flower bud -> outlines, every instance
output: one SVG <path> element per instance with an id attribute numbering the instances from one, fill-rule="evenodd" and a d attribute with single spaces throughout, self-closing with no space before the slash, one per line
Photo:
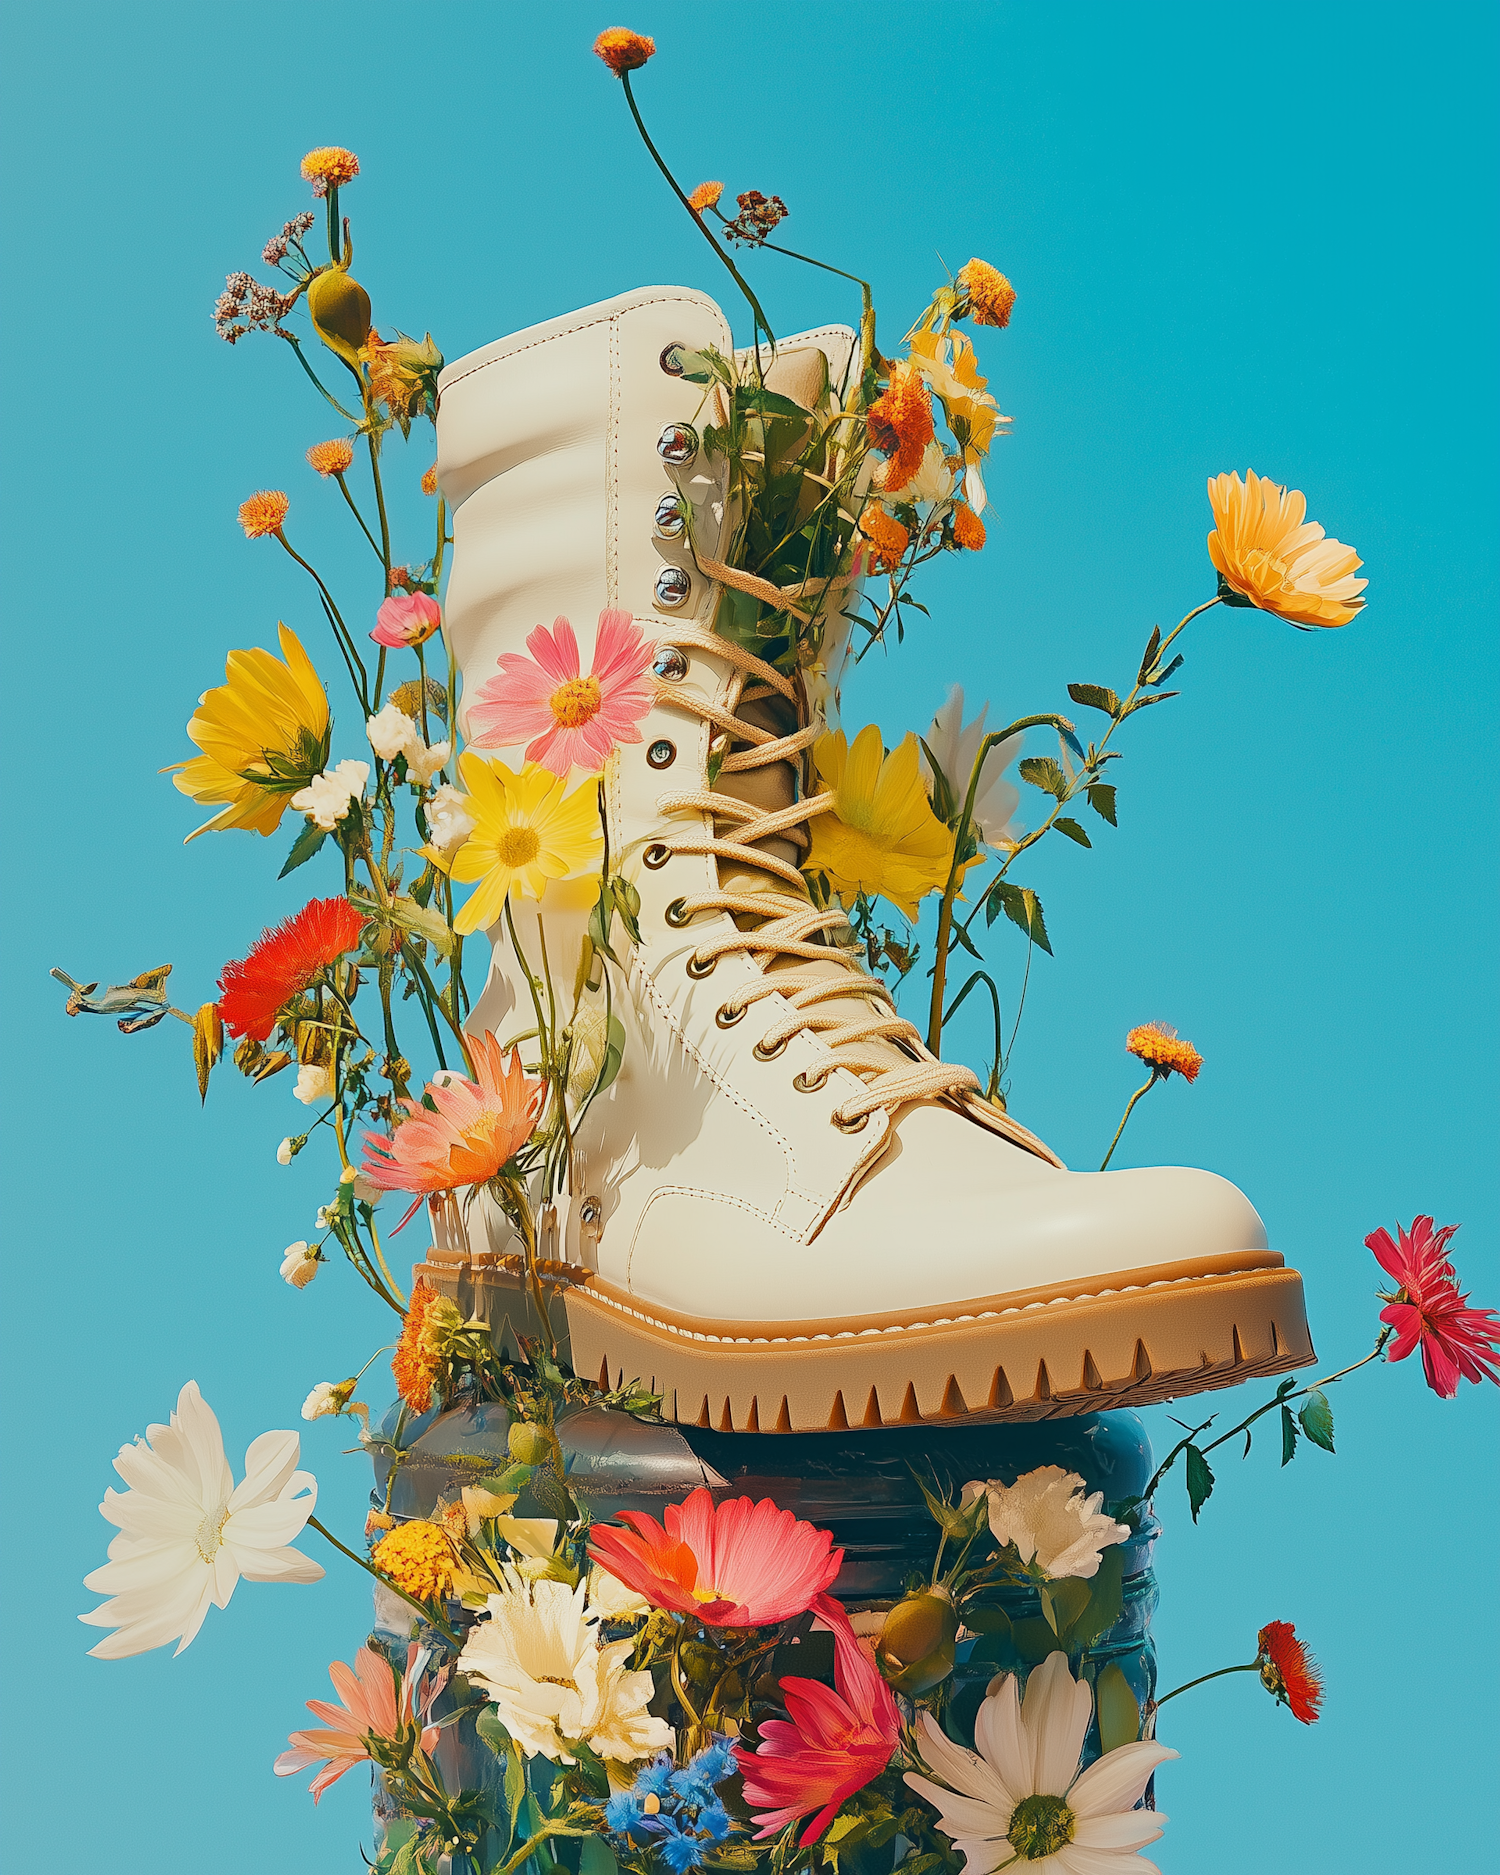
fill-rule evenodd
<path id="1" fill-rule="evenodd" d="M 371 303 L 367 291 L 343 268 L 332 267 L 311 279 L 306 294 L 309 313 L 315 329 L 325 344 L 354 368 L 358 368 L 360 350 L 366 343 L 371 327 Z"/>
<path id="2" fill-rule="evenodd" d="M 953 1669 L 958 1618 L 947 1591 L 931 1589 L 908 1595 L 889 1612 L 876 1645 L 876 1660 L 884 1677 L 895 1690 L 914 1697 L 931 1689 L 948 1676 Z"/>
<path id="3" fill-rule="evenodd" d="M 516 1422 L 511 1425 L 508 1435 L 508 1446 L 511 1457 L 517 1463 L 537 1466 L 549 1464 L 552 1459 L 555 1441 L 546 1429 L 527 1422 Z"/>

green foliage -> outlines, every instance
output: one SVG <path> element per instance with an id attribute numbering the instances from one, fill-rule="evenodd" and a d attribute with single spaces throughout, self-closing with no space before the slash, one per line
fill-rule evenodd
<path id="1" fill-rule="evenodd" d="M 1024 781 L 1053 796 L 1061 802 L 1067 798 L 1069 783 L 1057 761 L 1049 757 L 1034 757 L 1021 760 L 1017 772 Z"/>
<path id="2" fill-rule="evenodd" d="M 1330 1402 L 1321 1389 L 1312 1388 L 1297 1413 L 1303 1432 L 1311 1442 L 1332 1455 L 1334 1451 L 1334 1422 Z"/>
<path id="3" fill-rule="evenodd" d="M 985 902 L 986 924 L 992 926 L 1001 912 L 1026 933 L 1030 940 L 1049 955 L 1053 954 L 1045 924 L 1041 902 L 1033 890 L 1015 885 L 1001 878 L 990 887 Z"/>
<path id="4" fill-rule="evenodd" d="M 329 831 L 320 827 L 310 818 L 305 821 L 292 846 L 277 878 L 284 878 L 316 855 L 329 836 Z"/>
<path id="5" fill-rule="evenodd" d="M 1090 848 L 1092 843 L 1082 825 L 1074 819 L 1067 817 L 1060 817 L 1053 822 L 1054 830 L 1061 833 L 1074 842 L 1086 848 Z"/>
<path id="6" fill-rule="evenodd" d="M 1114 690 L 1105 686 L 1081 683 L 1068 683 L 1067 688 L 1069 696 L 1075 703 L 1101 711 L 1113 718 L 1120 713 L 1120 699 Z"/>
<path id="7" fill-rule="evenodd" d="M 1189 1443 L 1186 1448 L 1186 1480 L 1192 1519 L 1196 1524 L 1200 1510 L 1211 1494 L 1215 1483 L 1214 1475 L 1203 1453 L 1195 1444 Z"/>
<path id="8" fill-rule="evenodd" d="M 1133 1743 L 1139 1739 L 1141 1718 L 1139 1706 L 1120 1666 L 1111 1661 L 1099 1673 L 1096 1684 L 1096 1703 L 1102 1748 L 1106 1753 L 1123 1745 Z"/>
<path id="9" fill-rule="evenodd" d="M 1086 792 L 1090 805 L 1097 814 L 1112 826 L 1118 826 L 1116 807 L 1116 788 L 1113 784 L 1095 783 L 1088 786 Z"/>

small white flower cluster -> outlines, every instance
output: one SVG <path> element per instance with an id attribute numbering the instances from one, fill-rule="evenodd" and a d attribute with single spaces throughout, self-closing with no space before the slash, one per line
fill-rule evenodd
<path id="1" fill-rule="evenodd" d="M 332 1071 L 326 1066 L 315 1064 L 301 1064 L 298 1070 L 297 1080 L 293 1092 L 295 1098 L 304 1105 L 312 1105 L 332 1098 L 334 1091 Z"/>
<path id="2" fill-rule="evenodd" d="M 340 820 L 347 815 L 353 802 L 361 798 L 370 772 L 369 764 L 345 759 L 313 779 L 310 784 L 293 795 L 291 805 L 309 817 L 323 831 L 332 831 Z"/>
<path id="3" fill-rule="evenodd" d="M 383 761 L 392 762 L 399 756 L 405 757 L 408 779 L 424 788 L 445 765 L 451 755 L 451 743 L 445 740 L 429 746 L 424 743 L 415 722 L 392 702 L 388 702 L 376 715 L 367 719 L 367 735 L 375 754 Z"/>
<path id="4" fill-rule="evenodd" d="M 453 786 L 441 784 L 425 807 L 430 846 L 445 857 L 465 841 L 476 823 L 468 811 L 469 797 Z"/>

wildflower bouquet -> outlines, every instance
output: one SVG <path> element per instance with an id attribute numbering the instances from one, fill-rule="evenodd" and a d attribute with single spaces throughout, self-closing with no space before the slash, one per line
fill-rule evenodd
<path id="1" fill-rule="evenodd" d="M 226 1068 L 289 1088 L 309 1116 L 275 1156 L 326 1149 L 330 1183 L 313 1238 L 288 1245 L 280 1272 L 299 1291 L 341 1260 L 392 1311 L 397 1408 L 372 1427 L 357 1375 L 313 1387 L 303 1417 L 347 1416 L 383 1472 L 361 1544 L 325 1528 L 292 1431 L 257 1438 L 236 1484 L 211 1410 L 190 1381 L 169 1422 L 122 1449 L 102 1511 L 120 1529 L 89 1585 L 104 1658 L 189 1642 L 239 1581 L 311 1582 L 323 1569 L 293 1544 L 309 1528 L 376 1581 L 381 1623 L 275 1764 L 283 1776 L 317 1766 L 313 1795 L 362 1762 L 378 1777 L 381 1875 L 568 1870 L 569 1875 L 850 1865 L 922 1875 L 1045 1863 L 1068 1875 L 1132 1864 L 1164 1823 L 1150 1803 L 1160 1696 L 1097 1651 L 1122 1614 L 1129 1549 L 1148 1542 L 1155 1489 L 1180 1457 L 1194 1519 L 1215 1486 L 1208 1454 L 1274 1414 L 1286 1464 L 1303 1441 L 1334 1450 L 1328 1387 L 1359 1366 L 1420 1351 L 1433 1390 L 1499 1376 L 1500 1317 L 1470 1306 L 1432 1219 L 1366 1240 L 1391 1282 L 1373 1352 L 1307 1388 L 1289 1380 L 1229 1432 L 1193 1426 L 1138 1493 L 1109 1504 L 1070 1468 L 1044 1464 L 1009 1479 L 923 1479 L 932 1558 L 899 1595 L 846 1607 L 833 1537 L 773 1503 L 695 1491 L 662 1512 L 597 1522 L 569 1467 L 568 1417 L 588 1408 L 659 1422 L 652 1386 L 573 1372 L 559 1298 L 589 1272 L 558 1255 L 558 1207 L 575 1200 L 579 1127 L 621 1072 L 628 1039 L 618 1011 L 638 934 L 640 855 L 610 851 L 604 792 L 680 654 L 615 607 L 599 617 L 587 673 L 573 622 L 542 623 L 467 695 L 444 619 L 447 497 L 396 453 L 437 418 L 443 358 L 430 336 L 382 335 L 341 206 L 360 169 L 351 151 L 322 147 L 302 163 L 314 197 L 263 249 L 277 285 L 232 273 L 214 316 L 224 340 L 279 339 L 341 431 L 306 456 L 373 556 L 369 592 L 339 597 L 301 549 L 287 492 L 251 493 L 239 524 L 295 562 L 303 605 L 271 649 L 235 649 L 192 715 L 174 786 L 212 814 L 198 830 L 280 836 L 281 878 L 316 864 L 321 896 L 238 950 L 195 1009 L 170 1004 L 167 965 L 112 987 L 66 977 L 68 1014 L 107 1014 L 132 1035 L 171 1017 L 186 1026 L 201 1097 Z M 988 458 L 1004 426 L 975 342 L 1011 321 L 1015 289 L 978 258 L 940 286 L 887 351 L 868 283 L 774 241 L 790 212 L 778 196 L 679 186 L 652 144 L 631 86 L 653 42 L 614 28 L 595 47 L 683 209 L 745 297 L 753 329 L 747 351 L 679 348 L 662 365 L 702 394 L 693 434 L 722 472 L 724 532 L 679 494 L 657 516 L 718 590 L 711 633 L 755 674 L 756 700 L 799 699 L 808 720 L 779 738 L 803 785 L 773 819 L 794 858 L 757 861 L 783 891 L 741 891 L 731 948 L 776 927 L 794 959 L 841 958 L 881 1016 L 865 1031 L 1006 1125 L 1007 1072 L 1034 953 L 1053 946 L 1022 857 L 1051 834 L 1082 848 L 1117 820 L 1116 742 L 1126 723 L 1173 696 L 1180 634 L 1211 607 L 1258 607 L 1303 630 L 1347 625 L 1364 605 L 1358 557 L 1307 520 L 1303 495 L 1250 473 L 1210 481 L 1212 593 L 1166 634 L 1152 630 L 1128 684 L 1070 683 L 1069 703 L 1103 721 L 1088 735 L 1058 709 L 1023 714 L 992 730 L 956 688 L 923 735 L 835 728 L 843 686 L 862 657 L 912 630 L 922 566 L 984 549 Z M 846 373 L 786 358 L 740 261 L 761 247 L 808 262 L 858 289 L 858 328 Z M 418 1516 L 398 1514 L 393 1488 L 418 1439 L 444 1412 L 498 1407 L 505 1446 Z M 1271 1621 L 1245 1664 L 1304 1723 L 1317 1718 L 1321 1682 L 1289 1623 Z M 1125 1044 L 1147 1069 L 1103 1161 L 1147 1090 L 1201 1069 L 1192 1044 L 1152 1022 Z M 509 952 L 527 1001 L 487 1017 L 466 974 L 466 945 L 480 931 Z M 977 988 L 994 1008 L 985 1072 L 935 1066 L 946 1023 Z M 409 476 L 434 503 L 429 541 L 398 560 L 385 492 L 390 475 Z M 898 1013 L 926 899 L 937 900 L 925 1029 Z M 510 1298 L 494 1321 L 431 1280 L 447 1258 L 490 1273 Z M 1000 925 L 1026 940 L 1008 1039 L 999 966 L 980 951 Z M 410 1289 L 397 1277 L 391 1239 L 425 1208 L 435 1243 Z M 561 882 L 582 914 L 583 936 L 564 944 L 531 906 Z M 742 724 L 716 725 L 708 781 L 751 767 Z M 314 647 L 353 711 L 341 743 Z M 1028 831 L 1009 768 L 1041 805 Z M 815 1003 L 816 972 L 779 980 Z M 974 966 L 955 994 L 949 977 L 961 951 Z M 837 1117 L 855 1131 L 875 1096 Z"/>

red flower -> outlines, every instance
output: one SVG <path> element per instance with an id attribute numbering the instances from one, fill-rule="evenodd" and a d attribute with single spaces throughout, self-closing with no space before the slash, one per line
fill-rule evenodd
<path id="1" fill-rule="evenodd" d="M 1310 1725 L 1319 1718 L 1323 1695 L 1323 1678 L 1317 1664 L 1303 1643 L 1297 1639 L 1293 1624 L 1274 1620 L 1259 1631 L 1257 1662 L 1262 1683 L 1280 1703 L 1287 1705 L 1298 1720 Z"/>
<path id="2" fill-rule="evenodd" d="M 315 980 L 319 973 L 357 945 L 364 920 L 345 897 L 311 901 L 303 910 L 277 927 L 263 931 L 245 960 L 226 963 L 219 980 L 221 1018 L 232 1036 L 249 1036 L 260 1043 L 268 1039 L 282 1009 Z"/>
<path id="3" fill-rule="evenodd" d="M 860 1645 L 840 1604 L 820 1594 L 811 1607 L 834 1630 L 836 1693 L 814 1680 L 783 1676 L 780 1683 L 789 1721 L 771 1720 L 760 1724 L 758 1750 L 737 1749 L 745 1799 L 760 1826 L 757 1840 L 773 1835 L 792 1821 L 817 1812 L 802 1837 L 801 1848 L 817 1842 L 843 1803 L 887 1768 L 899 1739 L 899 1720 L 894 1697 L 870 1657 Z"/>
<path id="4" fill-rule="evenodd" d="M 1485 1377 L 1500 1384 L 1500 1318 L 1494 1311 L 1469 1308 L 1467 1295 L 1459 1293 L 1455 1269 L 1445 1254 L 1445 1246 L 1459 1226 L 1447 1226 L 1435 1231 L 1431 1216 L 1415 1217 L 1409 1232 L 1398 1224 L 1398 1244 L 1383 1227 L 1364 1240 L 1381 1265 L 1401 1286 L 1394 1294 L 1381 1292 L 1387 1303 L 1379 1318 L 1397 1330 L 1388 1358 L 1405 1359 L 1420 1344 L 1427 1384 L 1442 1398 L 1454 1397 L 1460 1376 L 1477 1383 Z"/>
<path id="5" fill-rule="evenodd" d="M 643 1512 L 621 1512 L 620 1521 L 629 1525 L 633 1535 L 605 1525 L 591 1535 L 591 1553 L 605 1569 L 659 1607 L 685 1614 L 710 1625 L 736 1627 L 769 1626 L 803 1613 L 835 1579 L 845 1552 L 832 1549 L 832 1537 L 768 1500 L 731 1499 L 715 1506 L 708 1489 L 698 1488 L 680 1505 L 666 1506 L 665 1527 Z"/>

